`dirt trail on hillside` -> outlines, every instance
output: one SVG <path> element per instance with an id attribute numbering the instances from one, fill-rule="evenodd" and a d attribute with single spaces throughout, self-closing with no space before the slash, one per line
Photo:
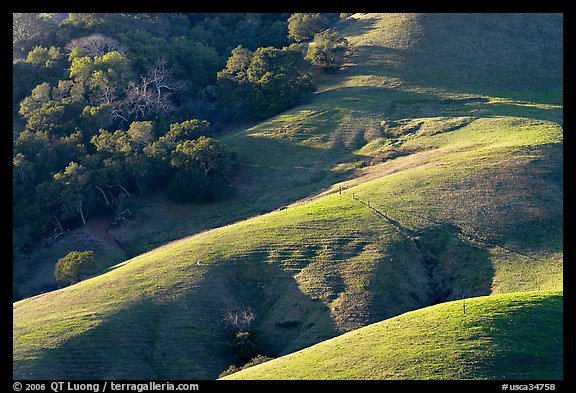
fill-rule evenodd
<path id="1" fill-rule="evenodd" d="M 86 223 L 85 228 L 89 233 L 97 239 L 120 251 L 128 258 L 130 254 L 129 251 L 119 242 L 113 237 L 109 234 L 108 229 L 108 221 L 101 219 L 91 219 Z"/>

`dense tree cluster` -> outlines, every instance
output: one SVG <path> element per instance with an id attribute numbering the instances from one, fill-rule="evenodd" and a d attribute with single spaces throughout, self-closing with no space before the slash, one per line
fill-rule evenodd
<path id="1" fill-rule="evenodd" d="M 296 42 L 301 42 L 313 39 L 315 34 L 322 32 L 328 28 L 340 18 L 340 14 L 336 13 L 329 13 L 325 14 L 321 13 L 294 13 L 289 17 L 288 22 L 289 37 Z"/>
<path id="2" fill-rule="evenodd" d="M 161 191 L 177 202 L 197 202 L 220 200 L 233 193 L 235 157 L 217 138 L 218 131 L 235 122 L 247 122 L 271 116 L 300 103 L 315 91 L 311 66 L 320 64 L 319 56 L 307 55 L 306 41 L 338 19 L 338 14 L 275 14 L 49 13 L 14 13 L 13 18 L 13 191 L 13 226 L 26 229 L 15 244 L 31 244 L 41 239 L 53 240 L 69 229 L 85 224 L 91 217 L 106 211 L 114 224 L 128 221 L 138 196 Z"/>
<path id="3" fill-rule="evenodd" d="M 306 59 L 312 64 L 329 72 L 337 71 L 344 63 L 348 51 L 349 45 L 348 41 L 338 33 L 327 31 L 314 35 L 314 40 L 309 45 L 306 55 Z"/>
<path id="4" fill-rule="evenodd" d="M 304 60 L 301 50 L 292 46 L 279 49 L 271 47 L 259 48 L 253 52 L 239 45 L 232 51 L 225 68 L 218 73 L 218 79 L 219 109 L 234 119 L 241 117 L 251 117 L 257 119 L 268 117 L 301 102 L 315 90 L 310 73 L 310 64 Z"/>
<path id="5" fill-rule="evenodd" d="M 68 136 L 57 136 L 47 132 L 22 131 L 16 142 L 13 162 L 14 208 L 15 225 L 34 224 L 36 236 L 44 235 L 54 228 L 58 229 L 55 233 L 61 233 L 65 228 L 85 224 L 88 218 L 97 212 L 108 211 L 116 223 L 126 220 L 130 212 L 126 207 L 127 200 L 135 195 L 143 195 L 168 187 L 168 196 L 183 202 L 219 200 L 231 193 L 231 183 L 230 176 L 234 169 L 235 159 L 226 146 L 214 138 L 205 135 L 209 129 L 209 122 L 194 120 L 172 123 L 169 130 L 156 137 L 153 121 L 132 121 L 127 130 L 119 129 L 112 131 L 102 128 L 85 144 L 85 137 L 80 130 Z"/>

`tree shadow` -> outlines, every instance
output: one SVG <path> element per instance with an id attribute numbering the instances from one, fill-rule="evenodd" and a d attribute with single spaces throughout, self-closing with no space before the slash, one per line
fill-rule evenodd
<path id="1" fill-rule="evenodd" d="M 512 91 L 518 89 L 536 90 L 552 84 L 559 88 L 562 84 L 563 56 L 563 18 L 561 14 L 501 14 L 497 13 L 435 14 L 420 15 L 419 22 L 422 32 L 409 56 L 409 61 L 414 63 L 422 60 L 422 55 L 426 54 L 426 72 L 419 81 L 447 84 L 451 82 L 467 86 L 477 86 L 495 89 L 505 86 Z"/>
<path id="2" fill-rule="evenodd" d="M 478 199 L 485 195 L 490 195 L 493 207 L 478 206 L 476 214 L 476 228 L 491 228 L 481 235 L 490 242 L 523 254 L 563 252 L 563 142 L 524 147 L 515 153 L 519 158 L 512 163 L 492 168 L 489 172 L 478 173 L 475 178 L 479 194 L 470 198 Z"/>
<path id="3" fill-rule="evenodd" d="M 336 102 L 332 107 L 344 111 L 368 111 L 389 120 L 412 119 L 423 117 L 460 117 L 464 116 L 479 117 L 493 117 L 510 116 L 523 117 L 562 123 L 563 115 L 562 106 L 524 101 L 492 101 L 488 98 L 480 97 L 447 98 L 443 93 L 406 91 L 391 88 L 360 86 L 356 87 L 340 87 L 318 93 L 319 98 Z"/>
<path id="4" fill-rule="evenodd" d="M 531 302 L 518 307 L 509 307 L 505 312 L 493 313 L 492 320 L 484 328 L 493 339 L 494 350 L 490 351 L 490 355 L 481 361 L 478 368 L 481 372 L 480 378 L 523 380 L 546 380 L 563 379 L 564 364 L 563 359 L 563 294 L 555 294 L 541 297 L 537 302 Z"/>

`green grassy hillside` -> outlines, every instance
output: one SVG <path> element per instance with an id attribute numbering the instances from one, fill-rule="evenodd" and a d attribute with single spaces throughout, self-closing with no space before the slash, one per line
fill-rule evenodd
<path id="1" fill-rule="evenodd" d="M 543 291 L 487 296 L 445 303 L 410 312 L 342 335 L 289 355 L 246 369 L 222 379 L 353 379 L 409 379 L 413 380 L 436 379 L 472 379 L 543 380 L 563 379 L 563 335 L 562 331 L 563 303 L 562 292 Z"/>
<path id="2" fill-rule="evenodd" d="M 373 180 L 355 180 L 359 185 L 343 184 L 345 188 L 281 210 L 185 239 L 132 259 L 104 275 L 58 291 L 14 303 L 14 368 L 16 376 L 47 377 L 62 371 L 61 377 L 141 378 L 213 378 L 233 361 L 221 323 L 226 312 L 248 306 L 257 314 L 256 329 L 261 347 L 274 357 L 297 350 L 343 332 L 436 302 L 498 292 L 562 288 L 562 213 L 555 203 L 543 204 L 538 201 L 554 198 L 556 171 L 543 147 L 557 144 L 561 134 L 559 128 L 546 122 L 527 123 L 518 119 L 486 119 L 455 130 L 450 138 L 441 133 L 428 138 L 427 150 L 380 164 L 365 176 Z M 537 193 L 522 174 L 548 170 L 550 175 Z M 298 320 L 297 327 L 282 327 L 282 320 Z M 502 192 L 501 198 L 486 198 Z M 512 209 L 509 200 L 516 201 Z"/>
<path id="3" fill-rule="evenodd" d="M 326 79 L 312 101 L 252 127 L 225 135 L 224 139 L 244 165 L 235 200 L 194 209 L 161 205 L 147 211 L 148 219 L 136 228 L 113 231 L 113 235 L 136 252 L 184 235 L 220 226 L 152 250 L 111 268 L 106 273 L 73 286 L 13 303 L 14 377 L 56 379 L 177 379 L 214 378 L 235 361 L 223 320 L 228 311 L 251 308 L 256 317 L 252 328 L 258 350 L 267 356 L 281 356 L 378 321 L 441 302 L 496 293 L 562 289 L 563 228 L 562 113 L 561 85 L 547 81 L 548 91 L 534 85 L 475 83 L 476 90 L 466 91 L 464 81 L 457 78 L 443 87 L 421 83 L 415 73 L 423 62 L 394 62 L 385 48 L 396 48 L 398 53 L 410 53 L 426 44 L 424 15 L 356 15 L 341 28 L 355 47 L 349 68 Z M 551 15 L 542 29 L 552 35 L 557 17 Z M 539 42 L 535 31 L 532 38 L 523 35 L 516 40 Z M 531 77 L 543 84 L 545 70 Z M 482 16 L 477 15 L 467 23 L 484 23 Z M 498 39 L 498 30 L 489 30 L 488 38 Z M 526 56 L 526 64 L 536 67 L 537 61 Z M 506 86 L 514 95 L 501 95 Z M 508 37 L 509 31 L 503 28 L 500 37 Z M 227 226 L 221 225 L 254 216 Z"/>
<path id="4" fill-rule="evenodd" d="M 318 80 L 319 91 L 310 102 L 249 128 L 223 135 L 223 141 L 238 154 L 241 165 L 238 177 L 233 181 L 238 194 L 228 201 L 203 205 L 175 205 L 159 195 L 142 200 L 134 225 L 117 227 L 105 232 L 99 223 L 89 223 L 86 227 L 62 237 L 49 249 L 41 249 L 17 260 L 14 276 L 20 292 L 26 296 L 43 292 L 56 284 L 50 274 L 56 261 L 72 250 L 92 247 L 103 271 L 124 258 L 135 256 L 175 239 L 267 212 L 322 191 L 336 183 L 360 175 L 365 166 L 412 152 L 400 146 L 412 128 L 417 128 L 423 119 L 434 121 L 434 127 L 449 128 L 479 117 L 511 116 L 562 123 L 562 14 L 356 14 L 336 27 L 352 44 L 352 54 L 345 69 Z"/>

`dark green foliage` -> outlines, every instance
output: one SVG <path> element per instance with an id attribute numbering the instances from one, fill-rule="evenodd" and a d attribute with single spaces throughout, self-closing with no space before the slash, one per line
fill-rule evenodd
<path id="1" fill-rule="evenodd" d="M 123 32 L 134 30 L 142 30 L 161 37 L 167 37 L 173 35 L 182 35 L 189 27 L 188 20 L 184 15 L 178 14 L 152 13 L 69 13 L 67 19 L 63 22 L 64 26 L 68 28 L 74 33 L 81 32 L 90 34 L 93 33 L 102 33 L 107 35 L 116 36 Z"/>
<path id="2" fill-rule="evenodd" d="M 329 72 L 336 71 L 343 65 L 348 48 L 348 42 L 345 38 L 334 32 L 327 31 L 315 35 L 314 40 L 308 47 L 306 59 L 316 66 Z"/>
<path id="3" fill-rule="evenodd" d="M 257 344 L 256 343 L 256 334 L 252 332 L 237 331 L 233 335 L 230 343 L 233 352 L 238 362 L 244 362 L 249 359 L 256 355 Z"/>
<path id="4" fill-rule="evenodd" d="M 20 183 L 30 185 L 37 184 L 43 180 L 50 178 L 57 172 L 63 169 L 73 160 L 86 154 L 82 133 L 78 131 L 68 136 L 50 136 L 48 132 L 26 130 L 20 134 L 18 138 L 15 142 L 14 152 L 17 165 L 26 165 L 26 175 L 22 173 L 23 168 L 18 167 L 17 171 L 20 175 Z"/>
<path id="5" fill-rule="evenodd" d="M 249 120 L 271 116 L 304 100 L 314 89 L 310 76 L 310 66 L 298 49 L 288 47 L 288 14 L 261 13 L 235 14 L 95 13 L 42 14 L 14 14 L 13 19 L 13 111 L 15 122 L 13 136 L 13 225 L 27 241 L 15 241 L 15 248 L 29 247 L 40 240 L 51 245 L 57 237 L 97 216 L 109 218 L 111 226 L 126 222 L 132 215 L 138 197 L 162 191 L 175 201 L 190 202 L 222 201 L 234 193 L 231 180 L 236 160 L 226 147 L 213 138 L 216 130 L 228 127 L 227 120 Z"/>
<path id="6" fill-rule="evenodd" d="M 84 87 L 87 100 L 91 105 L 106 103 L 110 103 L 118 99 L 126 88 L 130 80 L 133 79 L 133 71 L 126 55 L 117 51 L 112 51 L 99 56 L 80 56 L 72 58 L 70 68 L 70 77 L 75 83 Z"/>
<path id="7" fill-rule="evenodd" d="M 224 69 L 218 72 L 218 95 L 217 106 L 219 110 L 228 114 L 230 118 L 235 119 L 242 118 L 251 111 L 255 98 L 254 89 L 248 78 L 248 70 L 251 64 L 253 57 L 253 52 L 239 45 L 231 51 L 231 54 Z"/>
<path id="8" fill-rule="evenodd" d="M 315 86 L 311 78 L 309 64 L 305 61 L 301 52 L 292 46 L 279 49 L 271 47 L 259 48 L 253 52 L 239 46 L 233 50 L 226 67 L 218 73 L 218 108 L 222 111 L 227 112 L 233 120 L 240 118 L 262 119 L 278 113 L 301 102 L 315 91 Z"/>
<path id="9" fill-rule="evenodd" d="M 306 13 L 293 13 L 288 20 L 289 38 L 296 42 L 300 42 L 312 39 L 316 33 L 318 33 L 326 29 L 339 18 L 339 14 Z"/>
<path id="10" fill-rule="evenodd" d="M 263 116 L 269 116 L 295 105 L 311 94 L 315 89 L 308 66 L 304 60 L 300 51 L 289 48 L 277 49 L 269 47 L 256 49 L 248 73 L 249 80 L 255 86 L 258 99 L 257 110 Z"/>
<path id="11" fill-rule="evenodd" d="M 192 40 L 186 37 L 175 37 L 167 39 L 155 36 L 148 32 L 138 30 L 127 32 L 120 35 L 121 41 L 130 49 L 126 55 L 138 73 L 144 73 L 158 60 L 163 60 L 167 62 L 167 66 L 172 70 L 176 79 L 185 80 L 196 88 L 215 83 L 216 71 L 222 67 L 223 60 L 213 47 Z"/>
<path id="12" fill-rule="evenodd" d="M 92 194 L 94 190 L 90 186 L 90 174 L 85 167 L 72 161 L 63 171 L 55 174 L 53 182 L 47 184 L 48 187 L 46 191 L 51 200 L 58 201 L 63 219 L 68 219 L 77 217 L 81 219 L 82 224 L 86 223 L 86 216 L 88 207 L 93 199 Z"/>
<path id="13" fill-rule="evenodd" d="M 25 57 L 13 60 L 13 103 L 14 109 L 18 109 L 18 103 L 28 95 L 34 87 L 44 82 L 51 84 L 55 84 L 58 79 L 65 77 L 69 64 L 66 57 L 59 47 L 52 46 L 48 47 L 37 46 L 25 55 Z"/>
<path id="14" fill-rule="evenodd" d="M 262 355 L 257 355 L 241 367 L 238 367 L 234 364 L 229 366 L 226 370 L 219 374 L 218 378 L 222 378 L 223 377 L 234 373 L 266 362 L 270 360 L 273 360 L 273 358 Z"/>
<path id="15" fill-rule="evenodd" d="M 32 221 L 42 236 L 53 231 L 52 220 L 67 228 L 82 225 L 95 213 L 109 212 L 113 222 L 125 222 L 131 213 L 121 201 L 133 194 L 142 195 L 160 190 L 167 186 L 167 192 L 173 200 L 185 202 L 200 202 L 221 200 L 230 196 L 233 190 L 230 177 L 234 169 L 235 158 L 223 144 L 214 139 L 203 135 L 209 133 L 210 125 L 207 121 L 193 119 L 170 124 L 168 131 L 156 130 L 152 121 L 132 122 L 127 130 L 120 129 L 113 132 L 103 129 L 91 137 L 87 145 L 83 134 L 79 131 L 67 136 L 51 136 L 49 131 L 23 131 L 15 142 L 15 152 L 13 160 L 14 210 L 14 224 L 23 225 Z"/>
<path id="16" fill-rule="evenodd" d="M 253 358 L 240 369 L 243 369 L 248 368 L 259 364 L 264 363 L 268 361 L 273 359 L 273 358 L 262 355 L 257 355 L 257 356 Z"/>
<path id="17" fill-rule="evenodd" d="M 201 136 L 196 140 L 185 140 L 177 144 L 171 155 L 170 166 L 176 170 L 171 182 L 168 186 L 168 194 L 171 199 L 184 202 L 203 202 L 221 199 L 231 195 L 231 186 L 228 176 L 233 171 L 235 164 L 235 158 L 227 149 L 225 145 L 210 137 Z"/>
<path id="18" fill-rule="evenodd" d="M 233 167 L 233 158 L 224 145 L 213 138 L 202 136 L 195 140 L 186 140 L 178 144 L 172 154 L 171 165 L 176 168 L 191 173 L 199 173 L 206 176 L 212 173 L 219 173 L 224 175 L 230 172 Z"/>
<path id="19" fill-rule="evenodd" d="M 54 276 L 57 281 L 63 282 L 71 284 L 78 282 L 80 279 L 82 274 L 94 270 L 96 266 L 93 254 L 93 251 L 86 251 L 82 252 L 76 251 L 72 251 L 58 261 L 55 267 Z"/>
<path id="20" fill-rule="evenodd" d="M 54 67 L 55 63 L 62 57 L 62 55 L 59 49 L 53 46 L 52 45 L 49 49 L 41 46 L 36 46 L 32 51 L 28 52 L 26 60 L 27 63 L 38 66 L 42 66 L 48 68 Z"/>
<path id="21" fill-rule="evenodd" d="M 288 43 L 287 36 L 288 30 L 287 19 L 291 14 L 265 13 L 249 13 L 245 14 L 233 13 L 219 13 L 217 14 L 187 14 L 192 23 L 189 35 L 191 39 L 202 42 L 214 48 L 221 54 L 229 53 L 232 48 L 241 45 L 249 49 L 254 50 L 259 47 L 272 46 L 280 48 Z"/>
<path id="22" fill-rule="evenodd" d="M 251 329 L 256 317 L 255 313 L 248 307 L 228 312 L 224 315 L 223 321 L 230 337 L 228 343 L 236 360 L 236 364 L 243 364 L 258 354 L 257 336 L 255 332 Z"/>
<path id="23" fill-rule="evenodd" d="M 272 359 L 263 355 L 258 345 L 257 334 L 251 329 L 256 317 L 255 313 L 248 307 L 243 308 L 228 312 L 224 316 L 223 321 L 229 334 L 229 346 L 231 349 L 236 362 L 219 375 L 221 377 Z"/>
<path id="24" fill-rule="evenodd" d="M 146 155 L 144 151 L 153 141 L 153 124 L 149 121 L 144 122 L 132 122 L 128 130 L 118 130 L 113 133 L 103 129 L 91 139 L 91 143 L 96 147 L 96 154 L 99 159 L 95 163 L 101 167 L 101 178 L 105 184 L 115 184 L 134 189 L 143 194 L 152 186 L 150 177 L 154 169 L 154 165 Z"/>

